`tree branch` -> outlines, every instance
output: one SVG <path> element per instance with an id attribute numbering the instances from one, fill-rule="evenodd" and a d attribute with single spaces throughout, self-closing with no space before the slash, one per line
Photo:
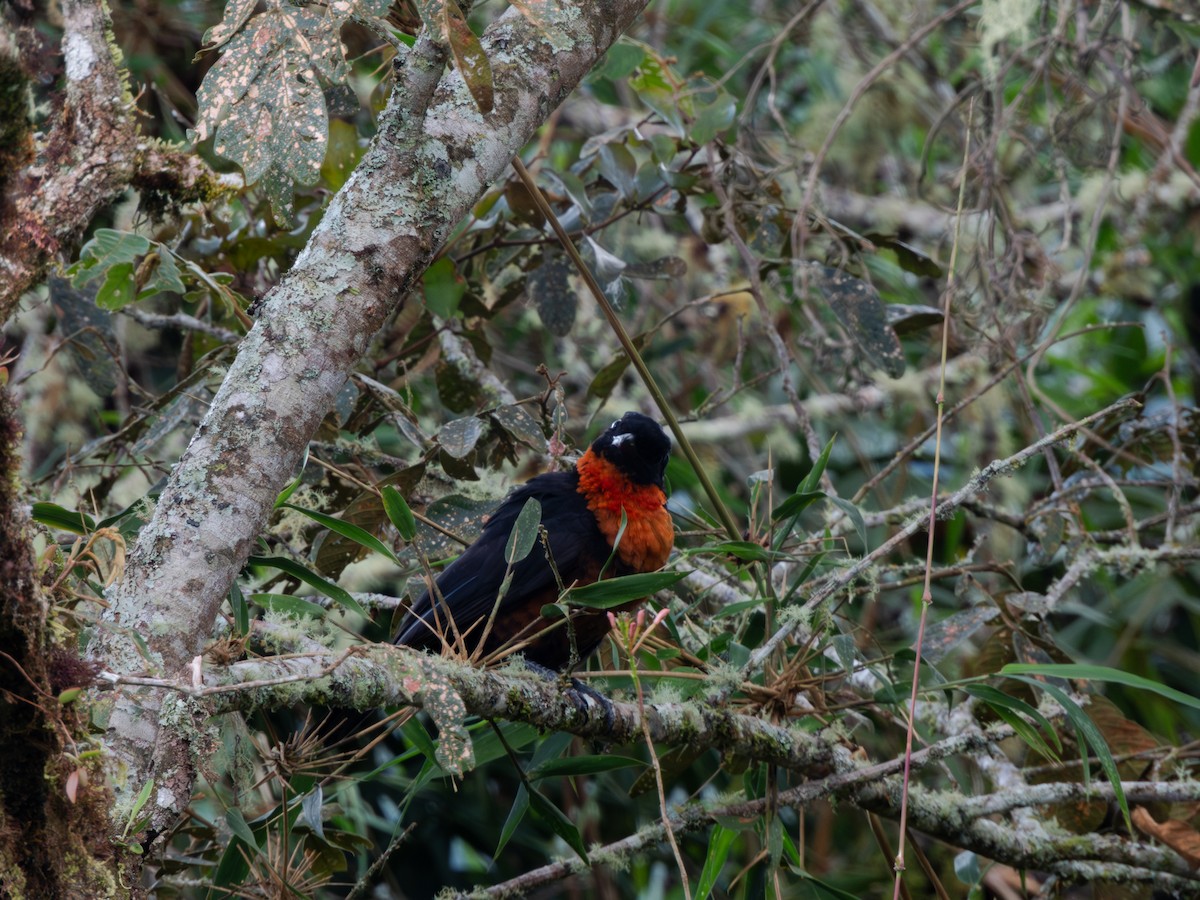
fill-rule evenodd
<path id="1" fill-rule="evenodd" d="M 1125 409 L 1140 405 L 1136 399 L 1126 397 L 1077 422 L 1069 423 L 1007 458 L 994 460 L 946 499 L 938 502 L 938 518 L 949 518 L 960 505 L 985 490 L 994 478 L 1011 474 L 1045 449 L 1060 443 L 1096 421 Z M 929 523 L 927 513 L 913 518 L 886 541 L 854 564 L 829 577 L 804 603 L 803 610 L 808 613 L 817 610 L 839 591 Z M 755 650 L 746 666 L 747 671 L 755 671 L 791 634 L 798 625 L 786 624 Z"/>
<path id="2" fill-rule="evenodd" d="M 35 159 L 4 182 L 0 207 L 0 323 L 8 321 L 23 293 L 44 280 L 59 257 L 71 250 L 95 216 L 134 183 L 141 190 L 168 193 L 174 202 L 188 202 L 220 186 L 222 180 L 197 156 L 152 140 L 140 140 L 133 114 L 134 108 L 116 58 L 107 6 L 94 0 L 64 0 L 62 50 L 65 88 L 45 138 L 40 142 Z"/>

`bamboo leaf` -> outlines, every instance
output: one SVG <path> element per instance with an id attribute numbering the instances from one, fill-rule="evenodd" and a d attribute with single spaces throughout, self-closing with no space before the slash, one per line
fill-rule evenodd
<path id="1" fill-rule="evenodd" d="M 275 568 L 298 579 L 333 600 L 344 608 L 366 618 L 370 618 L 365 609 L 344 589 L 328 581 L 319 575 L 293 560 L 282 557 L 266 557 L 252 556 L 246 561 L 251 565 L 260 565 Z"/>
<path id="2" fill-rule="evenodd" d="M 530 769 L 526 775 L 532 780 L 553 777 L 569 777 L 594 774 L 626 768 L 645 766 L 643 762 L 635 758 L 622 756 L 589 756 L 566 757 L 549 760 Z"/>
<path id="3" fill-rule="evenodd" d="M 405 500 L 395 488 L 390 485 L 385 485 L 381 491 L 382 504 L 388 517 L 406 543 L 412 541 L 416 533 L 416 521 L 411 509 Z"/>
<path id="4" fill-rule="evenodd" d="M 1058 702 L 1081 737 L 1096 755 L 1107 778 L 1112 787 L 1127 827 L 1132 834 L 1133 829 L 1128 804 L 1122 788 L 1121 778 L 1114 759 L 1106 741 L 1094 722 L 1062 688 L 1055 684 L 1024 675 L 1014 675 L 1013 677 L 1047 693 Z M 1081 746 L 1081 752 L 1085 761 L 1085 776 L 1086 770 L 1087 749 Z M 1068 668 L 1065 666 L 1048 666 L 1042 668 Z"/>
<path id="5" fill-rule="evenodd" d="M 658 591 L 670 587 L 687 576 L 685 572 L 654 572 L 641 573 L 604 580 L 588 585 L 571 589 L 566 599 L 570 605 L 596 609 L 608 609 L 628 602 L 646 597 Z"/>
<path id="6" fill-rule="evenodd" d="M 543 821 L 576 852 L 585 863 L 591 865 L 580 834 L 574 823 L 556 806 L 539 792 L 535 790 L 528 790 L 530 804 L 536 816 Z"/>
<path id="7" fill-rule="evenodd" d="M 96 525 L 93 519 L 87 514 L 66 509 L 56 504 L 47 502 L 37 502 L 32 505 L 32 516 L 35 521 L 46 526 L 78 534 L 86 534 L 96 530 Z"/>
<path id="8" fill-rule="evenodd" d="M 1129 687 L 1151 691 L 1177 703 L 1200 710 L 1200 698 L 1132 673 L 1105 666 L 1089 664 L 1023 664 L 1013 663 L 1003 667 L 998 674 L 1005 676 L 1028 675 L 1118 683 Z"/>
<path id="9" fill-rule="evenodd" d="M 391 549 L 376 537 L 359 526 L 320 512 L 288 503 L 285 507 L 302 513 L 327 528 L 344 537 L 383 555 L 396 564 L 400 564 Z"/>

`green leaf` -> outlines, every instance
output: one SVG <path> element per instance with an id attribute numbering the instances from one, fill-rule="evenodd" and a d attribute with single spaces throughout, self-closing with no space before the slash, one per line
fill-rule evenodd
<path id="1" fill-rule="evenodd" d="M 1101 732 L 1091 719 L 1064 690 L 1051 682 L 1043 681 L 1024 675 L 1013 675 L 1015 679 L 1026 683 L 1047 693 L 1057 701 L 1071 722 L 1099 760 L 1124 816 L 1126 826 L 1132 834 L 1133 830 L 1127 801 L 1122 788 L 1120 774 L 1110 750 Z M 1080 747 L 1085 762 L 1088 755 L 1086 748 Z M 1068 666 L 1046 666 L 1045 668 L 1071 668 Z"/>
<path id="2" fill-rule="evenodd" d="M 249 608 L 239 585 L 235 582 L 231 584 L 229 595 L 229 601 L 238 634 L 245 635 L 249 633 Z"/>
<path id="3" fill-rule="evenodd" d="M 472 727 L 472 744 L 476 766 L 481 766 L 501 758 L 508 758 L 509 750 L 519 750 L 538 740 L 540 736 L 536 728 L 523 723 L 505 722 L 496 723 L 503 738 L 503 741 L 497 734 L 491 723 L 479 722 Z M 539 743 L 537 752 L 541 752 L 543 747 L 553 739 L 549 736 Z"/>
<path id="4" fill-rule="evenodd" d="M 732 124 L 737 113 L 737 105 L 735 97 L 721 90 L 716 99 L 710 103 L 701 106 L 697 109 L 696 118 L 689 135 L 698 145 L 706 144 Z"/>
<path id="5" fill-rule="evenodd" d="M 600 146 L 598 154 L 599 169 L 604 178 L 625 198 L 633 196 L 637 166 L 636 161 L 632 154 L 622 143 L 606 143 Z"/>
<path id="6" fill-rule="evenodd" d="M 302 798 L 300 814 L 296 824 L 307 826 L 320 840 L 325 840 L 325 836 L 322 818 L 323 790 L 319 782 L 312 790 Z"/>
<path id="7" fill-rule="evenodd" d="M 644 598 L 673 585 L 684 578 L 687 572 L 663 572 L 640 573 L 608 579 L 584 586 L 571 589 L 566 599 L 570 605 L 596 609 L 608 609 L 632 601 Z"/>
<path id="8" fill-rule="evenodd" d="M 772 511 L 772 517 L 774 521 L 784 518 L 797 516 L 814 503 L 821 499 L 825 498 L 826 494 L 822 491 L 803 492 L 799 490 Z"/>
<path id="9" fill-rule="evenodd" d="M 128 815 L 125 830 L 123 836 L 128 836 L 131 832 L 139 814 L 149 799 L 154 787 L 154 779 L 150 778 L 143 786 L 140 790 Z"/>
<path id="10" fill-rule="evenodd" d="M 436 745 L 420 719 L 413 717 L 403 724 L 398 730 L 407 742 L 417 749 L 431 762 L 436 762 Z"/>
<path id="11" fill-rule="evenodd" d="M 856 531 L 860 540 L 865 548 L 867 545 L 867 539 L 865 521 L 859 509 L 853 504 L 843 498 L 838 497 L 828 496 L 828 500 L 846 513 L 855 527 Z"/>
<path id="12" fill-rule="evenodd" d="M 626 510 L 622 507 L 618 528 L 612 543 L 612 549 L 600 571 L 597 580 L 603 579 L 613 561 L 617 557 L 619 549 L 628 525 L 628 519 Z"/>
<path id="13" fill-rule="evenodd" d="M 870 231 L 862 236 L 878 247 L 892 250 L 896 255 L 898 264 L 903 270 L 922 277 L 940 279 L 944 274 L 943 268 L 922 250 L 901 240 L 897 236 Z M 939 323 L 942 317 L 941 311 L 933 309 Z"/>
<path id="14" fill-rule="evenodd" d="M 773 871 L 778 868 L 783 852 L 783 823 L 778 815 L 772 815 L 766 823 L 769 869 Z"/>
<path id="15" fill-rule="evenodd" d="M 328 613 L 323 607 L 308 600 L 289 595 L 270 593 L 251 593 L 247 599 L 273 612 L 317 618 L 323 618 Z"/>
<path id="16" fill-rule="evenodd" d="M 530 805 L 528 791 L 523 783 L 518 788 L 514 801 L 505 822 L 493 857 L 498 859 L 500 854 L 511 838 L 522 820 Z"/>
<path id="17" fill-rule="evenodd" d="M 1048 760 L 1058 761 L 1062 746 L 1057 734 L 1049 722 L 1037 709 L 1017 698 L 1012 697 L 989 685 L 976 684 L 963 687 L 964 692 L 979 699 L 987 705 L 1008 724 L 1012 727 L 1018 736 L 1033 749 Z M 1035 729 L 1018 714 L 1027 715 L 1039 724 L 1054 741 L 1057 752 L 1046 743 Z"/>
<path id="18" fill-rule="evenodd" d="M 629 357 L 622 352 L 599 370 L 589 385 L 587 393 L 589 397 L 605 400 L 613 392 L 630 363 Z M 646 345 L 650 336 L 647 332 L 633 337 L 633 346 L 640 352 Z"/>
<path id="19" fill-rule="evenodd" d="M 645 57 L 644 49 L 634 44 L 619 42 L 612 45 L 606 53 L 600 66 L 593 70 L 592 77 L 597 78 L 606 78 L 613 81 L 621 80 L 632 74 Z"/>
<path id="20" fill-rule="evenodd" d="M 798 493 L 816 491 L 829 459 L 836 436 L 835 434 L 826 444 L 819 455 L 812 468 L 801 483 L 798 489 Z"/>
<path id="21" fill-rule="evenodd" d="M 82 694 L 83 688 L 77 687 L 66 689 L 59 693 L 57 699 L 60 704 L 65 705 L 72 703 Z"/>
<path id="22" fill-rule="evenodd" d="M 236 894 L 232 891 L 222 889 L 241 885 L 249 873 L 250 868 L 249 861 L 257 852 L 258 847 L 254 843 L 247 844 L 243 839 L 235 836 L 224 849 L 220 860 L 212 877 L 213 889 L 210 889 L 207 896 L 212 900 L 222 900 Z"/>
<path id="23" fill-rule="evenodd" d="M 541 503 L 531 496 L 523 506 L 515 521 L 506 543 L 505 554 L 506 563 L 510 566 L 526 558 L 531 551 L 538 537 L 541 520 Z"/>
<path id="24" fill-rule="evenodd" d="M 80 249 L 79 259 L 68 271 L 75 287 L 81 287 L 96 278 L 108 272 L 111 267 L 123 263 L 131 263 L 139 257 L 147 253 L 150 247 L 150 241 L 140 235 L 106 228 L 98 229 L 91 239 Z"/>
<path id="25" fill-rule="evenodd" d="M 385 485 L 380 492 L 383 506 L 388 518 L 397 529 L 402 539 L 406 542 L 411 542 L 416 535 L 416 521 L 411 509 L 405 500 L 393 486 Z"/>
<path id="26" fill-rule="evenodd" d="M 798 486 L 795 493 L 772 511 L 772 522 L 778 522 L 782 519 L 789 519 L 787 523 L 776 532 L 774 549 L 779 550 L 794 527 L 800 515 L 807 507 L 826 496 L 824 492 L 819 490 L 818 486 L 827 464 L 836 436 L 835 434 L 825 445 L 813 466 Z"/>
<path id="27" fill-rule="evenodd" d="M 331 190 L 335 192 L 343 186 L 363 155 L 364 147 L 359 141 L 357 129 L 353 123 L 335 119 L 329 122 L 329 143 L 324 161 L 321 167 L 321 176 Z"/>
<path id="28" fill-rule="evenodd" d="M 837 900 L 861 900 L 859 895 L 848 892 L 826 882 L 795 866 L 790 866 L 793 873 L 812 886 L 818 895 L 833 898 Z"/>
<path id="29" fill-rule="evenodd" d="M 703 900 L 711 895 L 717 880 L 726 862 L 734 840 L 738 833 L 717 823 L 709 834 L 708 849 L 694 895 L 697 900 Z"/>
<path id="30" fill-rule="evenodd" d="M 257 841 L 240 808 L 232 807 L 226 810 L 225 819 L 233 834 L 242 840 L 249 847 L 257 847 Z"/>
<path id="31" fill-rule="evenodd" d="M 47 502 L 37 502 L 32 505 L 32 516 L 35 521 L 46 526 L 78 534 L 87 534 L 92 532 L 97 528 L 93 519 L 85 513 L 68 510 L 56 504 Z"/>
<path id="32" fill-rule="evenodd" d="M 173 252 L 165 245 L 155 241 L 156 255 L 156 264 L 151 275 L 143 287 L 143 293 L 154 292 L 165 292 L 183 294 L 187 289 L 183 282 Z"/>
<path id="33" fill-rule="evenodd" d="M 301 483 L 306 465 L 309 457 L 309 449 L 306 445 L 304 452 L 299 468 L 299 471 L 295 478 L 287 485 L 279 495 L 276 500 L 273 508 L 277 509 L 283 506 Z"/>
<path id="34" fill-rule="evenodd" d="M 365 609 L 344 589 L 328 581 L 299 563 L 283 557 L 268 557 L 252 556 L 246 561 L 251 565 L 259 565 L 273 567 L 290 575 L 320 592 L 334 601 L 344 608 L 365 618 L 370 618 Z"/>
<path id="35" fill-rule="evenodd" d="M 423 277 L 423 282 L 426 306 L 433 314 L 443 319 L 450 319 L 454 314 L 466 290 L 466 282 L 457 272 L 454 262 L 448 258 L 444 257 L 434 262 L 426 271 Z"/>
<path id="36" fill-rule="evenodd" d="M 376 537 L 359 526 L 313 510 L 288 503 L 283 507 L 302 513 L 332 531 L 371 550 L 380 553 L 396 564 L 400 564 L 392 550 Z"/>
<path id="37" fill-rule="evenodd" d="M 96 295 L 96 305 L 100 308 L 112 311 L 118 310 L 131 303 L 136 299 L 136 281 L 134 273 L 134 264 L 130 262 L 125 262 L 113 266 L 108 270 L 103 283 Z"/>
<path id="38" fill-rule="evenodd" d="M 530 789 L 528 793 L 531 806 L 535 815 L 543 821 L 578 854 L 585 864 L 590 864 L 580 833 L 574 824 L 561 810 L 536 790 Z"/>
<path id="39" fill-rule="evenodd" d="M 632 767 L 641 767 L 646 764 L 635 758 L 609 755 L 601 756 L 587 756 L 565 757 L 549 760 L 530 769 L 527 773 L 528 779 L 535 780 L 550 777 L 569 777 L 593 774 Z"/>
<path id="40" fill-rule="evenodd" d="M 1114 668 L 1090 664 L 1021 664 L 1013 663 L 1003 667 L 998 674 L 1005 676 L 1036 675 L 1066 679 L 1078 679 L 1117 683 L 1130 687 L 1154 692 L 1174 702 L 1200 710 L 1200 698 L 1177 690 L 1152 680 Z"/>
<path id="41" fill-rule="evenodd" d="M 732 617 L 748 610 L 758 609 L 763 608 L 767 601 L 763 600 L 755 599 L 753 600 L 740 601 L 722 607 L 716 612 L 712 614 L 710 618 L 717 619 Z"/>
<path id="42" fill-rule="evenodd" d="M 726 541 L 713 545 L 707 545 L 697 551 L 706 554 L 714 553 L 731 555 L 740 560 L 751 562 L 760 561 L 772 561 L 782 559 L 792 559 L 791 555 L 774 552 L 753 541 Z"/>
<path id="43" fill-rule="evenodd" d="M 973 851 L 962 851 L 955 856 L 953 864 L 956 876 L 965 884 L 972 885 L 978 884 L 982 877 L 982 872 L 978 856 Z"/>

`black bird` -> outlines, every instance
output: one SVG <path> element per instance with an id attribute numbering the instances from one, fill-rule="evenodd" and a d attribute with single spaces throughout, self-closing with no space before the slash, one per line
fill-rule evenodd
<path id="1" fill-rule="evenodd" d="M 394 641 L 398 644 L 433 650 L 456 645 L 485 657 L 511 646 L 519 646 L 528 662 L 550 669 L 563 670 L 573 661 L 585 659 L 602 641 L 609 628 L 606 613 L 590 610 L 573 612 L 569 629 L 540 616 L 542 607 L 557 600 L 562 587 L 587 585 L 603 577 L 658 570 L 666 561 L 673 544 L 673 529 L 662 484 L 671 444 L 661 426 L 641 413 L 629 412 L 602 432 L 570 471 L 538 475 L 512 492 L 488 519 L 479 538 L 436 578 L 436 590 L 420 595 Z M 553 569 L 540 542 L 514 568 L 510 586 L 496 607 L 506 569 L 505 548 L 517 516 L 531 497 L 539 502 Z M 624 511 L 626 526 L 615 555 L 613 548 Z M 485 638 L 486 624 L 495 607 L 497 612 Z"/>

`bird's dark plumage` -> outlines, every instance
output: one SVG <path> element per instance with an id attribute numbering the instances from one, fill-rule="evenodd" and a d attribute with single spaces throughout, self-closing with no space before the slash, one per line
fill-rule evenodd
<path id="1" fill-rule="evenodd" d="M 609 628 L 605 613 L 581 610 L 572 616 L 570 630 L 562 625 L 542 634 L 550 622 L 540 617 L 540 608 L 559 599 L 560 586 L 591 584 L 604 571 L 605 576 L 657 570 L 666 562 L 674 537 L 662 487 L 671 444 L 660 426 L 648 417 L 631 411 L 600 434 L 572 471 L 539 475 L 512 492 L 487 521 L 479 538 L 437 578 L 437 590 L 419 596 L 395 643 L 432 650 L 456 645 L 456 630 L 468 652 L 482 649 L 482 656 L 529 640 L 521 650 L 528 660 L 549 668 L 564 669 L 574 657 L 583 659 L 600 643 Z M 478 644 L 493 609 L 506 571 L 505 545 L 518 515 L 530 497 L 538 500 L 557 579 L 540 542 L 513 569 L 513 577 L 481 649 Z M 627 523 L 615 556 L 612 550 L 623 510 Z"/>

